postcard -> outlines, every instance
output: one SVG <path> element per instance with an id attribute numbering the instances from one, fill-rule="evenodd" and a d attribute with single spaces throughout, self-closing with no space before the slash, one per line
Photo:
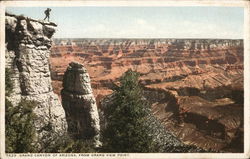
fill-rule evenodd
<path id="1" fill-rule="evenodd" d="M 169 1 L 9 1 L 1 1 L 1 39 L 1 52 L 0 56 L 1 64 L 1 94 L 0 98 L 1 104 L 1 158 L 13 159 L 18 158 L 112 158 L 118 159 L 135 158 L 250 158 L 249 99 L 249 91 L 250 83 L 249 46 L 250 2 L 233 0 L 227 1 L 201 1 L 195 0 Z"/>

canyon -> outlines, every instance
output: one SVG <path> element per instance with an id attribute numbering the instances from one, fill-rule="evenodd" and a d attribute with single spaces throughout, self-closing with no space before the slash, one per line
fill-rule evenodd
<path id="1" fill-rule="evenodd" d="M 71 62 L 76 61 L 82 64 L 86 69 L 89 74 L 91 81 L 91 85 L 98 109 L 101 113 L 102 109 L 102 101 L 104 97 L 112 93 L 113 83 L 117 83 L 120 76 L 129 69 L 131 69 L 140 73 L 140 82 L 144 88 L 144 97 L 149 101 L 152 106 L 152 112 L 156 118 L 160 120 L 167 130 L 168 130 L 186 144 L 196 146 L 208 150 L 223 152 L 243 152 L 243 136 L 244 132 L 243 127 L 244 80 L 244 65 L 243 40 L 239 39 L 234 40 L 228 39 L 53 39 L 50 58 L 50 66 L 53 89 L 55 93 L 61 97 L 62 84 L 64 73 Z"/>

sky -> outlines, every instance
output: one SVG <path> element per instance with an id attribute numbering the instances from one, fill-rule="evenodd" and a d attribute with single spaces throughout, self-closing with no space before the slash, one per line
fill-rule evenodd
<path id="1" fill-rule="evenodd" d="M 244 12 L 244 8 L 238 7 L 159 7 L 101 7 L 88 6 L 84 7 L 50 7 L 52 10 L 50 16 L 50 20 L 58 25 L 57 30 L 54 36 L 56 38 L 209 38 L 232 39 L 239 39 L 243 38 Z M 45 16 L 44 11 L 47 7 L 9 7 L 5 10 L 16 15 L 22 14 L 29 17 L 42 20 Z"/>

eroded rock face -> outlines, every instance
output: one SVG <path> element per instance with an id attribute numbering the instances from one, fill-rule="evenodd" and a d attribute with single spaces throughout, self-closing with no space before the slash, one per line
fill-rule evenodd
<path id="1" fill-rule="evenodd" d="M 145 88 L 144 94 L 148 101 L 151 101 L 153 113 L 166 127 L 169 130 L 186 144 L 196 145 L 198 147 L 204 148 L 202 149 L 225 152 L 243 152 L 243 136 L 244 132 L 243 125 L 243 103 L 241 103 L 243 96 L 236 88 L 228 87 L 219 87 L 220 93 L 218 90 L 200 91 L 192 88 L 181 89 L 177 91 L 172 91 L 162 88 Z M 212 91 L 219 93 L 220 94 L 215 97 Z M 237 91 L 237 99 L 235 96 L 235 91 Z"/>
<path id="2" fill-rule="evenodd" d="M 204 85 L 213 88 L 224 85 L 230 85 L 235 79 L 243 77 L 243 40 L 217 39 L 54 39 L 52 49 L 52 53 L 50 58 L 53 75 L 53 82 L 55 82 L 56 93 L 60 94 L 60 85 L 64 71 L 72 60 L 84 64 L 89 73 L 94 94 L 98 103 L 99 99 L 112 92 L 110 88 L 112 82 L 116 82 L 121 75 L 129 69 L 139 72 L 141 75 L 140 80 L 143 85 L 153 85 L 161 87 L 167 87 L 171 89 L 178 89 L 178 87 L 194 87 L 202 90 Z M 204 79 L 206 83 L 203 85 Z"/>
<path id="3" fill-rule="evenodd" d="M 59 133 L 65 133 L 67 125 L 66 120 L 65 113 L 57 95 L 53 93 L 49 66 L 49 58 L 51 43 L 51 37 L 55 31 L 56 24 L 52 23 L 46 23 L 39 21 L 34 20 L 26 17 L 13 15 L 6 13 L 5 27 L 6 29 L 6 50 L 5 54 L 6 58 L 6 68 L 12 69 L 13 74 L 12 78 L 14 85 L 13 93 L 9 96 L 10 101 L 15 105 L 19 103 L 23 99 L 36 101 L 38 104 L 34 111 L 38 118 L 35 124 L 36 128 L 38 132 L 38 140 L 41 140 L 43 135 L 44 129 L 43 129 L 46 125 L 51 124 L 55 131 Z"/>
<path id="4" fill-rule="evenodd" d="M 100 131 L 99 118 L 96 101 L 93 95 L 91 86 L 90 82 L 90 78 L 85 68 L 80 63 L 71 62 L 68 67 L 64 75 L 63 82 L 63 90 L 61 91 L 62 99 L 62 104 L 65 110 L 68 124 L 68 131 L 76 138 L 84 139 L 88 140 L 92 140 L 96 146 L 99 146 L 99 135 Z"/>

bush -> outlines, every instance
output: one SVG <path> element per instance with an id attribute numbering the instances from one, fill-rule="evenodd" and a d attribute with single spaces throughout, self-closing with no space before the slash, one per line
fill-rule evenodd
<path id="1" fill-rule="evenodd" d="M 10 70 L 12 69 L 6 68 L 5 71 L 5 95 L 8 96 L 12 93 L 13 87 L 13 83 L 11 79 L 12 74 L 13 76 L 13 71 Z"/>
<path id="2" fill-rule="evenodd" d="M 35 133 L 34 122 L 36 118 L 36 116 L 33 112 L 33 110 L 36 106 L 36 102 L 32 101 L 25 100 L 21 100 L 21 101 L 17 106 L 13 106 L 11 102 L 9 101 L 7 97 L 10 96 L 13 90 L 13 82 L 11 79 L 12 75 L 13 77 L 13 72 L 11 69 L 7 68 L 5 70 L 5 113 L 6 111 L 5 118 L 5 124 L 6 146 L 6 152 L 13 152 L 17 153 L 28 152 L 35 152 L 36 150 L 35 146 L 31 144 L 34 143 L 35 139 Z"/>
<path id="3" fill-rule="evenodd" d="M 69 134 L 65 131 L 65 133 L 61 134 L 57 132 L 53 129 L 51 129 L 46 132 L 47 133 L 44 132 L 43 138 L 44 138 L 43 142 L 39 141 L 39 144 L 41 145 L 41 149 L 40 147 L 39 152 L 52 153 L 87 153 L 96 152 L 96 150 L 95 150 L 92 142 L 91 141 L 81 140 L 75 140 L 71 138 Z"/>
<path id="4" fill-rule="evenodd" d="M 6 137 L 6 152 L 13 152 L 17 153 L 28 152 L 35 152 L 36 150 L 35 146 L 31 144 L 35 142 L 35 133 L 34 122 L 36 117 L 34 113 L 33 114 L 33 110 L 36 105 L 36 103 L 32 101 L 22 100 L 18 105 L 14 107 L 8 99 L 6 99 L 6 113 L 5 117 L 6 133 L 5 131 Z"/>
<path id="5" fill-rule="evenodd" d="M 82 140 L 73 140 L 69 138 L 68 142 L 62 147 L 60 149 L 60 153 L 96 153 L 97 151 L 94 147 L 93 143 L 92 141 Z"/>

